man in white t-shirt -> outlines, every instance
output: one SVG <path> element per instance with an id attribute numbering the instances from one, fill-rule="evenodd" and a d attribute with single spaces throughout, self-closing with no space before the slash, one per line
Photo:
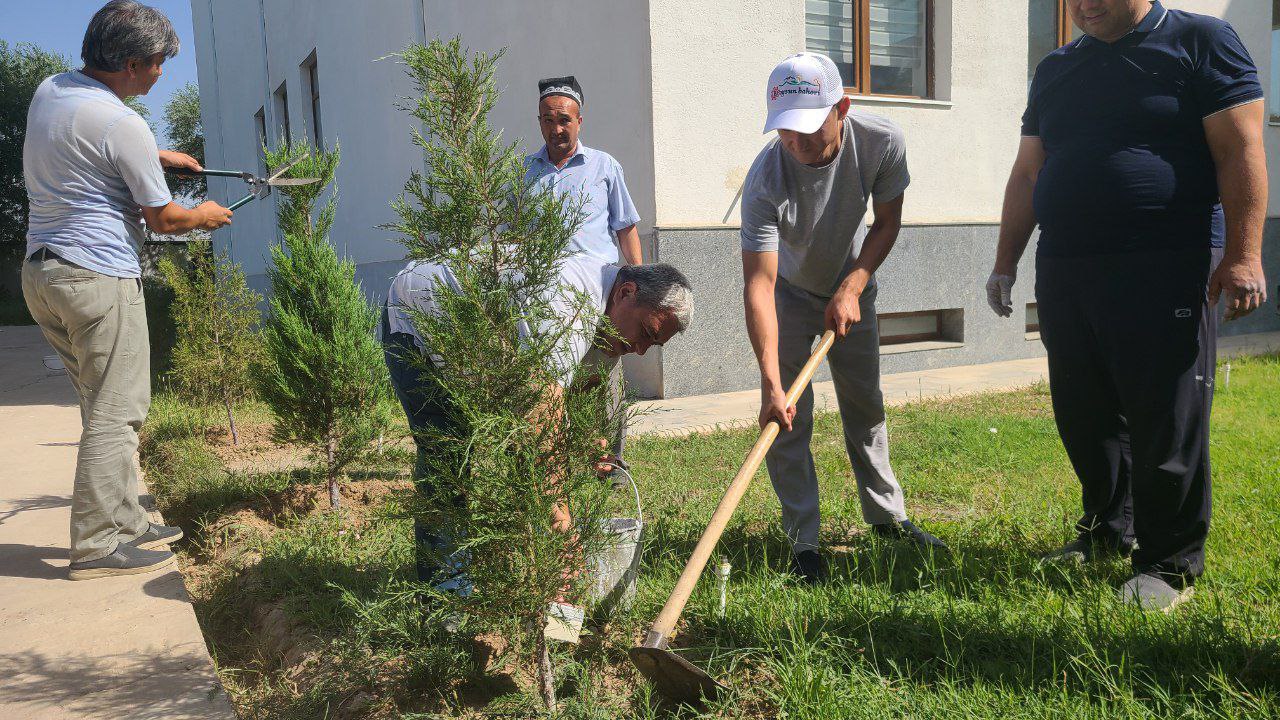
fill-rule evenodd
<path id="1" fill-rule="evenodd" d="M 181 529 L 153 524 L 138 502 L 138 477 L 133 463 L 140 429 L 150 403 L 149 341 L 139 258 L 145 227 L 159 234 L 183 234 L 195 229 L 213 230 L 230 223 L 232 212 L 210 200 L 190 210 L 172 201 L 161 167 L 201 169 L 197 161 L 186 154 L 159 150 L 147 122 L 123 102 L 125 97 L 145 95 L 161 76 L 163 62 L 179 53 L 179 40 L 168 19 L 159 11 L 130 0 L 112 0 L 95 13 L 83 38 L 83 69 L 50 76 L 39 85 L 28 109 L 22 168 L 31 211 L 21 285 L 27 305 L 44 336 L 63 361 L 79 397 L 83 421 L 72 498 L 69 579 L 78 580 L 155 571 L 172 565 L 175 557 L 165 546 L 181 538 Z"/>
<path id="2" fill-rule="evenodd" d="M 555 392 L 574 391 L 604 379 L 597 377 L 577 377 L 581 373 L 597 374 L 606 362 L 630 353 L 643 355 L 651 346 L 661 346 L 689 326 L 693 310 L 692 289 L 686 277 L 672 266 L 663 264 L 618 266 L 592 255 L 573 255 L 563 261 L 547 302 L 561 325 L 572 330 L 558 334 L 558 346 L 553 354 L 554 375 L 559 378 Z M 414 482 L 421 482 L 423 464 L 429 450 L 418 437 L 426 429 L 449 429 L 451 414 L 436 393 L 431 392 L 431 379 L 423 373 L 421 363 L 412 362 L 415 354 L 427 354 L 435 362 L 448 362 L 448 351 L 425 347 L 407 310 L 430 314 L 436 311 L 435 293 L 440 286 L 458 290 L 456 275 L 442 263 L 410 262 L 392 281 L 384 311 L 382 333 L 392 384 L 406 414 L 417 445 L 419 461 L 414 472 Z M 455 573 L 436 565 L 436 558 L 449 556 L 448 542 L 421 524 L 415 523 L 415 536 L 420 549 L 417 558 L 418 578 L 448 590 Z M 595 316 L 584 322 L 575 298 L 586 297 Z M 556 529 L 568 529 L 570 520 L 566 515 L 553 519 Z M 608 319 L 613 333 L 595 325 L 595 318 Z"/>
<path id="3" fill-rule="evenodd" d="M 813 394 L 809 387 L 795 406 L 786 406 L 785 392 L 809 357 L 816 337 L 829 329 L 838 337 L 827 356 L 863 514 L 875 534 L 909 540 L 925 547 L 943 547 L 941 542 L 906 519 L 902 490 L 890 465 L 883 399 L 879 384 L 879 340 L 875 302 L 877 287 L 874 273 L 892 248 L 900 228 L 904 192 L 909 183 L 902 132 L 886 118 L 850 108 L 836 65 L 825 55 L 801 52 L 780 62 L 770 75 L 766 93 L 768 113 L 764 132 L 777 130 L 779 137 L 761 151 L 750 170 L 743 190 L 741 234 L 747 328 L 761 370 L 761 425 L 776 419 L 783 429 L 766 458 L 769 475 L 781 503 L 784 529 L 793 543 L 793 571 L 810 584 L 826 578 L 826 563 L 818 551 L 819 510 L 818 481 L 809 445 L 812 432 Z M 875 221 L 869 229 L 864 219 L 870 201 Z"/>

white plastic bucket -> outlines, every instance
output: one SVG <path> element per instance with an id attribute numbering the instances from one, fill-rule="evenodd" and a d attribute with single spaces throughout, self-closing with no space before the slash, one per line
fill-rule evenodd
<path id="1" fill-rule="evenodd" d="M 603 547 L 588 558 L 587 567 L 589 575 L 589 600 L 602 612 L 607 615 L 619 609 L 625 610 L 631 606 L 635 595 L 637 578 L 642 555 L 643 513 L 637 486 L 629 473 L 620 469 L 630 482 L 635 495 L 637 514 L 635 518 L 613 518 L 602 521 L 605 540 Z"/>

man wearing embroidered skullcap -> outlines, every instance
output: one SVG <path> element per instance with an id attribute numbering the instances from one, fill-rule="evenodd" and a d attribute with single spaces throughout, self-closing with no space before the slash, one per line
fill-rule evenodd
<path id="1" fill-rule="evenodd" d="M 570 252 L 575 255 L 587 255 L 611 264 L 638 265 L 644 262 L 637 227 L 639 217 L 626 186 L 621 165 L 607 152 L 587 147 L 578 140 L 584 121 L 585 94 L 577 79 L 572 75 L 538 80 L 538 121 L 545 146 L 526 158 L 526 180 L 541 188 L 553 188 L 581 202 L 581 224 L 570 242 Z M 617 359 L 593 352 L 583 364 L 594 369 L 582 375 L 595 383 L 607 379 L 615 389 L 615 401 L 621 401 L 621 367 Z M 615 438 L 601 468 L 602 474 L 614 474 L 616 467 L 627 468 L 622 456 L 625 438 L 625 426 Z"/>

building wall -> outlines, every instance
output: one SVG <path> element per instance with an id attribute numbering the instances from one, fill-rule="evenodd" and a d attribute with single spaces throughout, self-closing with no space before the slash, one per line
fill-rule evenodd
<path id="1" fill-rule="evenodd" d="M 324 143 L 340 145 L 342 156 L 336 180 L 340 201 L 332 239 L 339 251 L 362 265 L 402 258 L 404 249 L 377 227 L 394 219 L 388 203 L 397 195 L 410 172 L 421 167 L 420 156 L 410 150 L 412 119 L 392 106 L 397 97 L 410 94 L 411 88 L 401 66 L 383 57 L 422 37 L 421 10 L 417 0 L 379 0 L 376 13 L 361 4 L 296 0 L 192 0 L 208 164 L 234 169 L 259 169 L 260 157 L 253 114 L 264 107 L 270 146 L 282 135 L 283 120 L 272 97 L 283 82 L 286 86 L 292 135 L 310 137 L 310 98 L 303 81 L 302 64 L 312 52 L 316 53 Z M 252 202 L 236 212 L 232 227 L 215 233 L 216 242 L 225 243 L 258 286 L 269 262 L 269 246 L 276 241 L 274 197 Z M 232 201 L 245 193 L 242 182 L 217 181 L 209 183 L 212 200 Z"/>
<path id="2" fill-rule="evenodd" d="M 753 159 L 769 138 L 760 134 L 765 112 L 764 85 L 774 64 L 787 55 L 805 49 L 803 1 L 733 0 L 651 0 L 657 223 L 661 227 L 737 225 L 739 188 Z M 903 210 L 907 224 L 998 222 L 1005 183 L 1016 152 L 1027 90 L 1029 29 L 1027 0 L 934 0 L 935 100 L 919 101 L 857 96 L 853 104 L 895 120 L 904 130 L 913 181 Z M 1235 26 L 1260 69 L 1264 87 L 1270 87 L 1270 4 L 1259 0 L 1167 0 L 1166 6 L 1223 17 Z M 1280 127 L 1267 128 L 1271 176 L 1280 178 Z M 1280 194 L 1275 194 L 1269 215 L 1280 215 Z"/>
<path id="3" fill-rule="evenodd" d="M 1022 261 L 1012 295 L 1014 313 L 1009 319 L 996 316 L 987 305 L 984 286 L 994 259 L 998 226 L 992 223 L 905 226 L 894 250 L 878 273 L 877 310 L 879 314 L 934 310 L 958 310 L 963 313 L 959 347 L 901 352 L 906 346 L 883 348 L 880 371 L 890 373 L 1036 357 L 1045 354 L 1037 335 L 1026 335 L 1026 304 L 1034 302 L 1034 238 Z M 708 228 L 659 228 L 658 237 L 663 257 L 685 270 L 695 287 L 697 307 L 693 329 L 665 346 L 664 390 L 666 398 L 758 388 L 760 376 L 745 326 L 736 228 L 712 227 Z M 1222 335 L 1280 331 L 1280 320 L 1274 300 L 1244 319 L 1219 326 Z M 1272 288 L 1280 274 L 1280 220 L 1272 219 L 1266 225 L 1264 257 Z M 830 379 L 825 363 L 816 379 Z"/>
<path id="4" fill-rule="evenodd" d="M 496 77 L 503 94 L 490 117 L 491 124 L 503 130 L 506 141 L 518 141 L 526 152 L 534 152 L 543 145 L 537 121 L 537 79 L 567 75 L 575 75 L 586 93 L 580 142 L 613 155 L 623 167 L 627 186 L 641 219 L 638 225 L 647 256 L 652 258 L 655 193 L 652 86 L 650 74 L 649 7 L 647 0 L 539 0 L 535 2 L 511 2 L 507 0 L 424 0 L 428 34 L 446 39 L 459 35 L 470 48 L 489 52 L 507 48 Z M 661 393 L 661 363 L 657 352 L 644 358 L 628 357 L 626 363 L 629 383 L 642 395 L 655 396 Z"/>
<path id="5" fill-rule="evenodd" d="M 1034 242 L 1025 255 L 1014 289 L 1014 318 L 997 318 L 986 305 L 983 285 L 993 263 L 1003 191 L 1016 151 L 1028 80 L 1028 14 L 1025 0 L 935 0 L 935 100 L 927 102 L 854 97 L 854 104 L 894 119 L 904 130 L 913 182 L 906 195 L 903 233 L 880 273 L 879 312 L 888 313 L 946 309 L 963 312 L 963 343 L 960 347 L 882 354 L 882 371 L 893 372 L 1043 355 L 1041 343 L 1025 335 L 1025 309 L 1034 292 Z M 660 257 L 684 269 L 695 285 L 698 302 L 695 330 L 664 347 L 664 390 L 667 397 L 757 387 L 758 373 L 743 321 L 738 236 L 738 194 L 747 169 L 767 138 L 758 133 L 764 117 L 763 85 L 777 60 L 804 47 L 803 3 L 747 3 L 737 12 L 728 0 L 683 5 L 672 0 L 653 0 L 655 131 Z M 1167 0 L 1167 6 L 1224 17 L 1236 27 L 1261 70 L 1264 87 L 1270 87 L 1270 4 L 1248 0 Z M 1222 326 L 1223 335 L 1280 329 L 1271 305 L 1244 320 Z M 1280 278 L 1280 226 L 1273 220 L 1267 225 L 1268 278 Z M 1266 128 L 1272 178 L 1280 178 L 1280 128 Z M 692 75 L 704 79 L 703 103 L 690 103 L 680 81 Z"/>
<path id="6" fill-rule="evenodd" d="M 757 373 L 742 323 L 737 200 L 747 169 L 765 142 L 763 84 L 777 60 L 804 47 L 803 0 L 617 0 L 542 0 L 534 4 L 495 0 L 383 0 L 373 5 L 324 0 L 192 0 L 209 165 L 243 169 L 259 167 L 253 113 L 263 106 L 273 135 L 281 123 L 271 95 L 285 81 L 295 133 L 305 127 L 309 109 L 300 63 L 317 51 L 325 142 L 342 144 L 339 214 L 333 237 L 341 252 L 358 261 L 358 277 L 375 300 L 403 261 L 403 247 L 377 226 L 394 220 L 389 204 L 411 171 L 421 167 L 421 155 L 409 142 L 413 119 L 393 106 L 399 97 L 414 94 L 401 66 L 387 55 L 426 37 L 458 37 L 475 50 L 508 49 L 497 78 L 504 93 L 490 120 L 527 152 L 540 146 L 536 116 L 536 79 L 552 75 L 577 74 L 587 93 L 583 142 L 614 154 L 625 168 L 649 258 L 673 263 L 691 275 L 700 306 L 694 332 L 643 358 L 628 358 L 628 378 L 641 396 L 678 395 L 755 386 Z M 935 99 L 924 101 L 855 97 L 856 104 L 894 119 L 905 131 L 913 183 L 906 196 L 904 233 L 881 273 L 880 311 L 901 312 L 946 308 L 964 312 L 964 341 L 961 347 L 884 355 L 885 371 L 981 362 L 1040 353 L 1039 343 L 1024 339 L 1022 321 L 991 317 L 980 288 L 991 265 L 1004 184 L 1016 150 L 1028 76 L 1028 18 L 1024 0 L 934 0 Z M 238 210 L 233 227 L 216 233 L 259 288 L 263 286 L 269 246 L 275 239 L 274 198 Z M 1252 0 L 1167 0 L 1167 5 L 1225 17 L 1237 28 L 1269 84 L 1271 70 L 1269 4 Z M 1015 306 L 1025 308 L 1034 284 L 1029 251 L 1015 293 Z M 1276 328 L 1275 316 L 1268 308 L 1223 332 Z M 211 197 L 227 203 L 244 193 L 240 184 L 215 179 Z M 1280 169 L 1280 127 L 1266 129 L 1273 178 Z M 1267 229 L 1274 282 L 1280 232 L 1272 222 Z"/>
<path id="7" fill-rule="evenodd" d="M 263 106 L 272 143 L 282 131 L 283 118 L 272 99 L 282 82 L 286 84 L 291 130 L 300 135 L 309 129 L 310 103 L 301 63 L 316 52 L 324 140 L 343 149 L 337 179 L 340 201 L 332 238 L 339 251 L 358 263 L 358 277 L 372 298 L 381 298 L 392 275 L 403 265 L 404 248 L 379 226 L 396 220 L 389 205 L 413 170 L 422 168 L 421 152 L 409 141 L 415 120 L 395 107 L 400 98 L 415 94 L 402 66 L 387 56 L 425 38 L 460 36 L 472 50 L 490 52 L 507 48 L 496 78 L 503 95 L 489 120 L 506 138 L 530 153 L 542 145 L 537 122 L 537 79 L 574 73 L 580 80 L 587 96 L 582 142 L 613 154 L 624 167 L 631 195 L 642 218 L 639 229 L 651 252 L 655 200 L 647 1 L 600 3 L 589 0 L 547 0 L 536 3 L 513 3 L 502 0 L 380 0 L 375 4 L 317 0 L 192 0 L 209 165 L 239 169 L 259 168 L 254 113 Z M 215 233 L 258 288 L 264 286 L 270 246 L 275 240 L 274 199 L 254 202 L 237 211 L 232 227 Z M 661 363 L 653 356 L 628 362 L 629 377 L 642 393 L 659 394 Z M 211 198 L 226 203 L 244 194 L 240 183 L 211 181 Z"/>
<path id="8" fill-rule="evenodd" d="M 657 223 L 663 227 L 729 225 L 738 224 L 737 197 L 750 164 L 769 138 L 761 134 L 765 111 L 764 87 L 770 70 L 782 57 L 804 49 L 804 2 L 714 0 L 695 3 L 653 0 L 655 130 L 658 197 Z M 904 128 L 913 183 L 903 212 L 906 223 L 981 222 L 997 220 L 1003 187 L 1016 150 L 1027 85 L 1027 0 L 935 0 L 935 100 L 925 102 L 856 96 L 853 104 L 893 119 Z M 992 18 L 1007 18 L 995 33 Z M 688 86 L 690 78 L 698 78 L 696 92 Z"/>

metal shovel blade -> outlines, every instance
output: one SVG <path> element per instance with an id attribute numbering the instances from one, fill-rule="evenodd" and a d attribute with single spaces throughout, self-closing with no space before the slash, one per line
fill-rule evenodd
<path id="1" fill-rule="evenodd" d="M 641 645 L 629 649 L 630 659 L 639 671 L 654 684 L 660 694 L 678 702 L 694 705 L 706 700 L 714 700 L 724 687 L 704 671 L 668 649 Z"/>

